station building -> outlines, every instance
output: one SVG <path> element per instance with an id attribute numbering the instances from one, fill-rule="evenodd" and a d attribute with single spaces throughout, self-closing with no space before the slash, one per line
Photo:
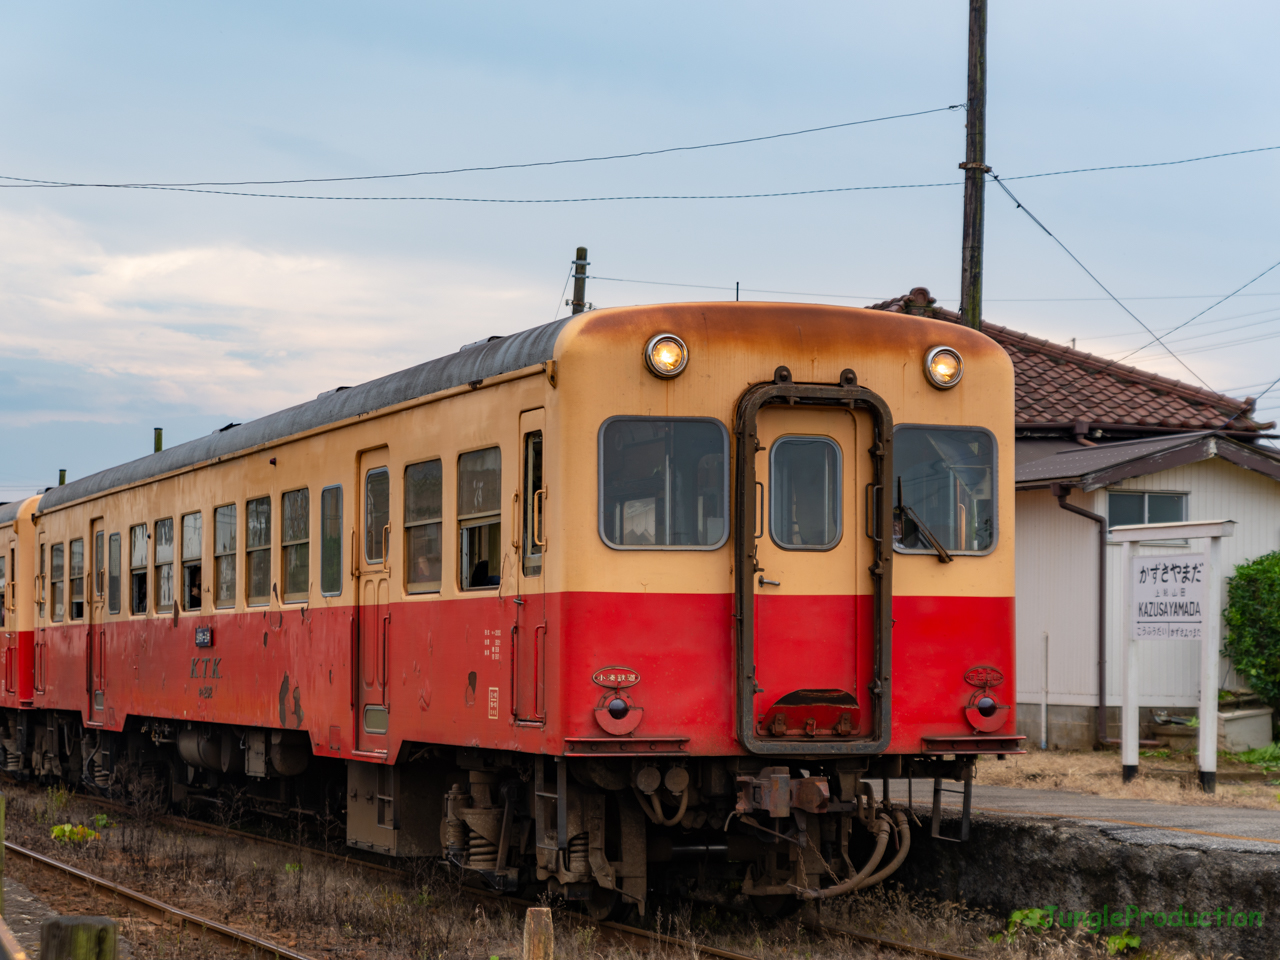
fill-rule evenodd
<path id="1" fill-rule="evenodd" d="M 1007 349 L 1015 369 L 1016 596 L 1018 732 L 1051 749 L 1088 749 L 1104 738 L 1119 739 L 1124 627 L 1119 545 L 1099 536 L 1103 529 L 1125 524 L 1228 519 L 1236 521 L 1233 538 L 1222 540 L 1223 577 L 1240 564 L 1280 548 L 1280 451 L 1268 441 L 1273 424 L 1254 420 L 1254 398 L 1236 399 L 984 321 L 983 332 Z M 1173 728 L 1153 725 L 1153 712 L 1193 716 L 1199 703 L 1200 640 L 1140 640 L 1140 710 L 1143 738 L 1160 737 Z M 872 308 L 924 315 L 960 322 L 958 314 L 936 306 L 924 287 Z M 1198 549 L 1184 541 L 1139 545 L 1137 555 L 1192 553 Z M 1219 672 L 1223 689 L 1240 690 L 1245 686 L 1224 661 Z M 1255 716 L 1266 709 L 1245 695 L 1232 715 Z M 1270 730 L 1255 719 L 1252 728 Z"/>

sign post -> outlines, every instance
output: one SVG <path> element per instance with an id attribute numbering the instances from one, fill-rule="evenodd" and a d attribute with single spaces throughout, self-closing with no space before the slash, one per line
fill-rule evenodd
<path id="1" fill-rule="evenodd" d="M 1125 783 L 1137 776 L 1139 736 L 1138 639 L 1196 639 L 1200 640 L 1199 777 L 1203 791 L 1211 793 L 1216 790 L 1218 677 L 1219 651 L 1221 644 L 1221 538 L 1233 536 L 1234 520 L 1116 526 L 1110 529 L 1110 539 L 1122 542 L 1122 574 L 1124 578 L 1125 653 L 1122 710 L 1122 774 Z M 1189 540 L 1209 539 L 1209 552 L 1156 556 L 1133 556 L 1134 543 L 1182 539 Z"/>

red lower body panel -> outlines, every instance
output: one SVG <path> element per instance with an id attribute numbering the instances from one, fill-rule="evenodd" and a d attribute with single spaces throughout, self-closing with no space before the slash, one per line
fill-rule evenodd
<path id="1" fill-rule="evenodd" d="M 617 740 L 596 715 L 617 694 L 630 702 L 628 740 L 674 743 L 692 755 L 741 754 L 736 737 L 733 601 L 729 594 L 568 593 L 497 599 L 419 600 L 390 604 L 384 617 L 363 618 L 386 636 L 360 636 L 358 609 L 299 607 L 202 617 L 136 619 L 107 625 L 93 669 L 84 624 L 42 630 L 41 691 L 34 706 L 75 711 L 109 729 L 121 729 L 128 715 L 308 730 L 315 754 L 349 758 L 357 750 L 382 749 L 393 760 L 404 740 L 559 754 L 567 740 Z M 1004 735 L 1015 727 L 1013 598 L 898 597 L 894 602 L 891 752 L 917 754 L 924 736 L 972 736 L 963 712 L 978 690 L 964 679 L 972 666 L 995 666 L 1005 680 L 990 693 L 1007 711 Z M 867 733 L 874 656 L 870 597 L 769 597 L 757 610 L 757 715 L 790 692 L 815 689 L 843 690 L 857 700 L 856 729 Z M 385 704 L 387 733 L 357 737 L 358 704 Z M 196 627 L 212 627 L 211 646 L 196 646 Z"/>

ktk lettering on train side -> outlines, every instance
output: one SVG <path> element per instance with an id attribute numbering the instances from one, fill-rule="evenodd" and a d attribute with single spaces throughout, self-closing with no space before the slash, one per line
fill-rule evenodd
<path id="1" fill-rule="evenodd" d="M 219 670 L 221 658 L 196 657 L 191 659 L 191 667 L 190 678 L 197 679 L 222 679 Z"/>

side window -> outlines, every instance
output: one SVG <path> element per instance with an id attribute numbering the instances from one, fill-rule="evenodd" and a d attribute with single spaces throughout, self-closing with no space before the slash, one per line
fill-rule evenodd
<path id="1" fill-rule="evenodd" d="M 157 612 L 172 613 L 174 601 L 174 580 L 173 571 L 174 549 L 174 526 L 172 518 L 155 521 L 154 530 L 155 595 Z"/>
<path id="2" fill-rule="evenodd" d="M 94 549 L 94 585 L 95 595 L 100 601 L 104 595 L 106 583 L 105 533 L 100 531 L 95 534 Z"/>
<path id="3" fill-rule="evenodd" d="M 458 515 L 461 537 L 460 571 L 463 589 L 476 589 L 499 586 L 501 578 L 501 451 L 497 446 L 462 454 L 458 462 Z"/>
<path id="4" fill-rule="evenodd" d="M 202 607 L 202 513 L 198 512 L 182 516 L 182 530 L 181 551 L 183 575 L 182 583 L 183 597 L 183 609 L 189 611 L 199 611 Z"/>
<path id="5" fill-rule="evenodd" d="M 147 526 L 143 524 L 131 526 L 130 533 L 131 602 L 130 607 L 131 614 L 146 614 L 148 607 L 147 584 L 147 538 Z"/>
<path id="6" fill-rule="evenodd" d="M 1108 527 L 1137 524 L 1182 522 L 1187 519 L 1187 495 L 1179 493 L 1156 493 L 1108 491 Z"/>
<path id="7" fill-rule="evenodd" d="M 121 609 L 121 534 L 115 533 L 110 535 L 109 544 L 108 579 L 108 613 L 119 614 Z"/>
<path id="8" fill-rule="evenodd" d="M 321 591 L 323 595 L 330 596 L 341 594 L 342 589 L 342 489 L 339 485 L 322 489 L 321 502 Z"/>
<path id="9" fill-rule="evenodd" d="M 309 561 L 309 489 L 303 489 L 282 494 L 282 522 L 283 600 L 287 602 L 307 600 L 310 584 Z"/>
<path id="10" fill-rule="evenodd" d="M 80 620 L 84 618 L 84 603 L 85 597 L 84 582 L 84 539 L 76 539 L 69 542 L 69 575 L 70 597 L 70 620 Z"/>
<path id="11" fill-rule="evenodd" d="M 7 558 L 0 554 L 0 627 L 4 627 L 6 622 L 6 616 L 8 605 L 8 583 L 6 565 Z"/>
<path id="12" fill-rule="evenodd" d="M 600 536 L 608 545 L 620 548 L 649 548 L 716 549 L 727 539 L 728 474 L 725 467 L 728 454 L 728 433 L 719 421 L 699 418 L 664 419 L 643 417 L 616 417 L 606 421 L 600 432 Z"/>
<path id="13" fill-rule="evenodd" d="M 232 504 L 215 508 L 215 605 L 220 608 L 234 607 L 236 603 L 236 532 L 237 528 L 236 505 Z"/>
<path id="14" fill-rule="evenodd" d="M 827 437 L 780 437 L 770 449 L 770 536 L 779 547 L 795 550 L 825 550 L 834 547 L 841 537 L 841 461 L 839 447 Z"/>
<path id="15" fill-rule="evenodd" d="M 405 470 L 404 495 L 404 513 L 407 589 L 411 593 L 434 592 L 440 591 L 442 576 L 442 460 L 436 459 L 407 466 Z"/>
<path id="16" fill-rule="evenodd" d="M 366 477 L 365 500 L 366 511 L 365 518 L 365 559 L 369 562 L 384 562 L 389 520 L 389 473 L 384 467 L 369 471 Z"/>
<path id="17" fill-rule="evenodd" d="M 545 538 L 543 518 L 545 492 L 543 488 L 543 440 L 541 431 L 526 433 L 524 447 L 523 508 L 522 563 L 524 577 L 537 577 L 542 573 Z"/>
<path id="18" fill-rule="evenodd" d="M 950 553 L 986 553 L 994 548 L 996 541 L 996 445 L 993 435 L 984 429 L 903 425 L 895 428 L 893 465 L 894 471 L 893 501 L 894 549 L 900 552 L 936 553 L 938 545 Z"/>
<path id="19" fill-rule="evenodd" d="M 64 547 L 63 543 L 53 544 L 50 550 L 50 571 L 52 606 L 52 621 L 61 622 L 64 618 Z"/>
<path id="20" fill-rule="evenodd" d="M 270 557 L 271 535 L 271 502 L 269 497 L 246 501 L 246 557 L 247 603 L 251 605 L 263 605 L 269 603 L 271 587 L 271 566 Z"/>

